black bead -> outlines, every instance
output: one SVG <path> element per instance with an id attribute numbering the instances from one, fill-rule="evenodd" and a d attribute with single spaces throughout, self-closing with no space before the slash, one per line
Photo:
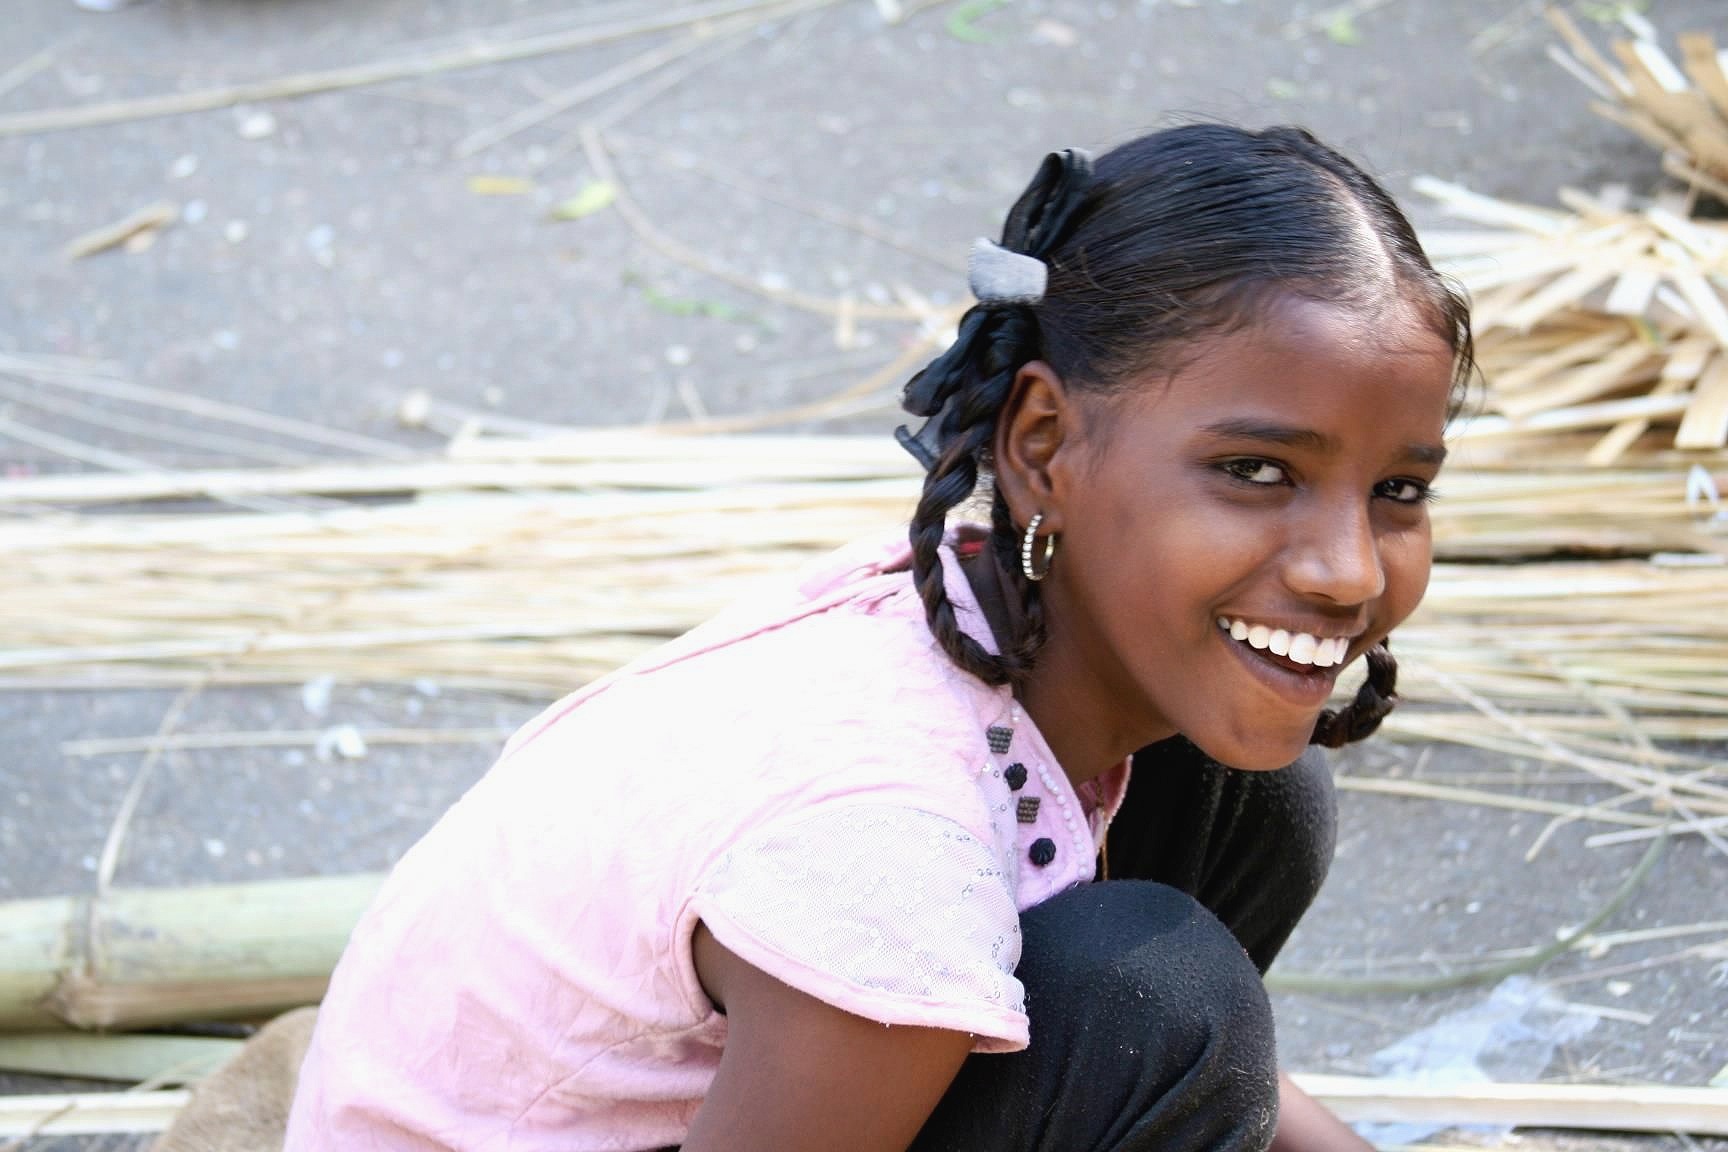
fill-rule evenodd
<path id="1" fill-rule="evenodd" d="M 1042 799 L 1037 796 L 1026 796 L 1018 799 L 1017 804 L 1017 822 L 1023 824 L 1035 824 Z"/>
<path id="2" fill-rule="evenodd" d="M 992 753 L 1002 754 L 1008 751 L 1014 730 L 1010 727 L 998 726 L 992 726 L 987 729 L 988 745 Z"/>
<path id="3" fill-rule="evenodd" d="M 1039 838 L 1030 846 L 1029 857 L 1034 865 L 1041 868 L 1051 863 L 1056 858 L 1056 846 L 1051 838 Z"/>
<path id="4" fill-rule="evenodd" d="M 1026 784 L 1028 776 L 1027 770 L 1023 764 L 1016 762 L 1009 765 L 1004 771 L 1004 778 L 1012 790 L 1018 791 Z"/>

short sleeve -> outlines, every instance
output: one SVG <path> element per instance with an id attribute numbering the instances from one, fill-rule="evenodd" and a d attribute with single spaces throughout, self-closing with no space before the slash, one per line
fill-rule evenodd
<path id="1" fill-rule="evenodd" d="M 798 989 L 845 1011 L 885 1023 L 934 1027 L 968 1032 L 979 1038 L 974 1051 L 1011 1051 L 1026 1047 L 1028 1030 L 1022 986 L 1013 974 L 1020 955 L 1019 919 L 1010 884 L 990 847 L 950 818 L 915 809 L 887 805 L 857 804 L 818 811 L 748 836 L 723 854 L 700 882 L 693 904 L 696 915 L 722 944 L 749 963 Z"/>

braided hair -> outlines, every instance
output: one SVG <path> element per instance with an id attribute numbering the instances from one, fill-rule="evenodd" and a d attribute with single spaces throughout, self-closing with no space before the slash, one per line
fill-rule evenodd
<path id="1" fill-rule="evenodd" d="M 1185 345 L 1250 326 L 1269 299 L 1282 293 L 1349 307 L 1374 308 L 1394 294 L 1417 306 L 1454 353 L 1453 408 L 1461 404 L 1475 365 L 1468 304 L 1432 267 L 1409 223 L 1386 191 L 1354 163 L 1298 127 L 1243 130 L 1221 124 L 1189 124 L 1142 136 L 1093 161 L 1082 152 L 1050 154 L 1008 214 L 999 246 L 1043 262 L 1048 284 L 1039 300 L 982 300 L 962 317 L 954 344 L 908 383 L 902 405 L 927 421 L 915 435 L 902 428 L 897 436 L 928 471 L 909 529 L 914 579 L 933 635 L 952 662 L 989 684 L 1020 684 L 1031 671 L 1046 635 L 1039 589 L 1019 569 L 1019 529 L 1000 493 L 992 495 L 989 542 L 1010 608 L 1007 634 L 994 655 L 960 629 L 946 586 L 939 553 L 951 511 L 972 499 L 992 469 L 995 429 L 1022 366 L 1037 359 L 1048 363 L 1074 390 L 1120 392 L 1138 375 L 1178 367 Z M 1367 679 L 1349 706 L 1320 716 L 1311 741 L 1335 748 L 1371 734 L 1396 703 L 1396 665 L 1384 644 L 1367 653 Z"/>

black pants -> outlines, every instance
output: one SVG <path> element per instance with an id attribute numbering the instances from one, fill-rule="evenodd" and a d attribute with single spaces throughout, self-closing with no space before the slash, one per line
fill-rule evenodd
<path id="1" fill-rule="evenodd" d="M 1227 770 L 1178 737 L 1137 753 L 1128 795 L 1109 835 L 1109 882 L 1072 889 L 1025 913 L 1019 977 L 1026 989 L 1032 1044 L 1020 1053 L 971 1056 L 911 1148 L 916 1152 L 1246 1152 L 1266 1148 L 1276 1123 L 1277 1085 L 1272 1017 L 1260 978 L 1316 895 L 1332 857 L 1336 817 L 1329 769 L 1317 748 L 1277 773 Z"/>

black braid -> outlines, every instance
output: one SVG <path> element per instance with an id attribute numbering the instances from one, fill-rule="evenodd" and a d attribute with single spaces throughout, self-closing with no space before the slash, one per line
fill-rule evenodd
<path id="1" fill-rule="evenodd" d="M 1309 743 L 1336 749 L 1372 735 L 1399 702 L 1396 693 L 1397 665 L 1386 643 L 1382 642 L 1366 652 L 1367 675 L 1351 703 L 1341 710 L 1325 710 L 1317 721 Z"/>
<path id="2" fill-rule="evenodd" d="M 1011 635 L 1001 638 L 1000 655 L 993 655 L 960 629 L 947 593 L 939 549 L 946 532 L 948 513 L 974 496 L 981 473 L 989 467 L 998 420 L 1022 365 L 1045 356 L 1035 305 L 984 302 L 969 310 L 961 321 L 955 343 L 907 385 L 904 407 L 930 421 L 916 436 L 901 428 L 896 438 L 928 468 L 924 488 L 909 528 L 914 577 L 933 635 L 955 664 L 992 685 L 1020 682 L 1028 673 L 1044 635 L 1042 606 L 1034 588 L 1020 576 L 1015 545 L 1019 535 L 1000 496 L 996 498 L 991 536 L 999 569 L 1018 594 L 1018 610 L 1010 613 Z M 1063 240 L 1091 185 L 1092 161 L 1086 153 L 1067 151 L 1048 155 L 1004 222 L 1001 245 L 1010 250 L 1044 260 Z"/>
<path id="3" fill-rule="evenodd" d="M 1016 618 L 1016 634 L 1003 640 L 1001 655 L 993 655 L 960 628 L 946 590 L 939 549 L 945 536 L 948 513 L 974 496 L 982 468 L 988 463 L 999 414 L 1007 400 L 1019 367 L 1037 356 L 1037 323 L 1025 307 L 979 309 L 969 312 L 961 332 L 969 345 L 945 420 L 943 452 L 927 475 L 910 527 L 914 577 L 933 636 L 956 665 L 992 685 L 1015 682 L 1025 675 L 1038 642 L 1029 643 Z"/>

